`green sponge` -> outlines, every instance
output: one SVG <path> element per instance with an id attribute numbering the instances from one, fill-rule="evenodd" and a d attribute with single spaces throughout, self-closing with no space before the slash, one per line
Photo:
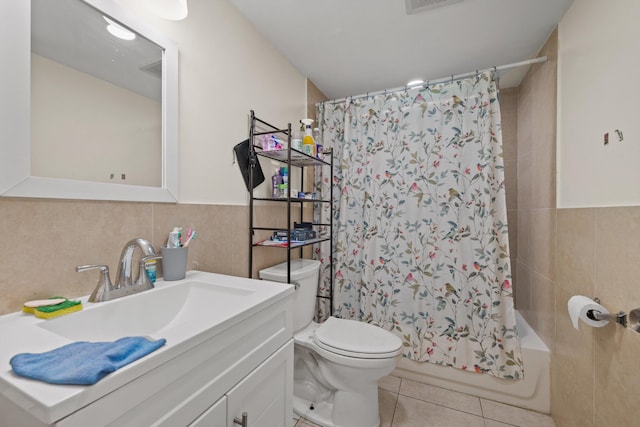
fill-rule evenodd
<path id="1" fill-rule="evenodd" d="M 35 316 L 39 318 L 48 319 L 78 311 L 82 309 L 82 304 L 78 301 L 67 300 L 59 304 L 48 306 L 41 307 L 37 308 L 34 312 Z"/>
<path id="2" fill-rule="evenodd" d="M 82 305 L 79 301 L 75 301 L 64 299 L 62 302 L 51 305 L 42 305 L 34 307 L 28 307 L 26 303 L 23 311 L 34 314 L 38 318 L 48 319 L 82 310 Z"/>

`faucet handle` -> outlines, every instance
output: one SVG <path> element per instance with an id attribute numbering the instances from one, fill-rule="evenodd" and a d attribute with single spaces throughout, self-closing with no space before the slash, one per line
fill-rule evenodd
<path id="1" fill-rule="evenodd" d="M 110 279 L 108 266 L 104 265 L 82 265 L 76 267 L 76 271 L 80 272 L 98 269 L 101 273 L 96 286 L 89 298 L 88 302 L 100 302 L 110 300 L 110 292 L 114 290 L 113 286 Z"/>
<path id="2" fill-rule="evenodd" d="M 155 287 L 155 286 L 146 274 L 146 270 L 145 265 L 147 261 L 158 260 L 162 259 L 162 255 L 159 254 L 155 255 L 150 255 L 143 257 L 139 260 L 139 265 L 138 274 L 133 284 L 134 286 L 141 285 L 147 289 L 151 289 Z"/>

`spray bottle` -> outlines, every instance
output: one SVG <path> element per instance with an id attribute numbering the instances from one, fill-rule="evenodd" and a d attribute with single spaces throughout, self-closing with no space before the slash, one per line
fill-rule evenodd
<path id="1" fill-rule="evenodd" d="M 305 125 L 305 134 L 303 138 L 303 152 L 311 156 L 315 157 L 316 153 L 316 149 L 315 142 L 313 138 L 311 126 L 314 120 L 306 118 L 300 121 Z"/>

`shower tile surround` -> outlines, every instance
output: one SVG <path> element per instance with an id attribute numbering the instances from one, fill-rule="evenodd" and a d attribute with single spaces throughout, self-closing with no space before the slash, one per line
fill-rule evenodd
<path id="1" fill-rule="evenodd" d="M 555 270 L 556 216 L 555 193 L 555 137 L 557 61 L 558 37 L 555 30 L 537 56 L 547 56 L 547 62 L 532 66 L 518 89 L 517 116 L 517 215 L 517 251 L 511 265 L 516 269 L 516 306 L 538 335 L 553 352 L 554 314 L 553 310 Z"/>
<path id="2" fill-rule="evenodd" d="M 640 395 L 640 382 L 634 369 L 640 352 L 640 337 L 630 330 L 613 325 L 598 329 L 572 329 L 565 306 L 570 295 L 579 294 L 599 297 L 611 311 L 626 310 L 640 306 L 637 279 L 640 275 L 640 207 L 557 209 L 555 205 L 555 142 L 557 33 L 553 32 L 541 53 L 551 58 L 548 62 L 533 66 L 519 88 L 502 90 L 501 97 L 508 216 L 510 225 L 510 245 L 516 306 L 552 351 L 552 415 L 557 426 L 596 427 L 614 425 L 631 425 L 640 418 L 640 407 L 631 403 L 630 396 Z M 18 311 L 25 300 L 60 294 L 73 297 L 90 293 L 98 275 L 75 273 L 74 268 L 78 264 L 107 263 L 114 274 L 121 246 L 133 236 L 146 237 L 157 247 L 164 243 L 168 231 L 176 224 L 198 228 L 199 234 L 189 254 L 189 268 L 243 276 L 247 274 L 248 256 L 247 239 L 248 207 L 225 205 L 172 204 L 0 198 L 0 231 L 8 243 L 0 247 L 0 314 Z M 415 397 L 401 395 L 399 382 L 397 391 L 382 390 L 382 405 L 394 402 L 396 411 L 404 405 L 409 409 Z M 279 251 L 256 251 L 259 268 L 281 261 Z M 258 207 L 265 220 L 271 221 L 278 213 L 266 207 Z M 485 426 L 509 425 L 509 421 L 485 419 Z M 390 419 L 383 414 L 383 425 L 391 426 Z M 407 421 L 393 426 L 417 425 Z"/>

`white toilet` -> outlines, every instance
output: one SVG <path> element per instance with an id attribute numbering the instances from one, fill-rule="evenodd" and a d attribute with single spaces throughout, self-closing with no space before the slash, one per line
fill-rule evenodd
<path id="1" fill-rule="evenodd" d="M 294 301 L 294 412 L 323 427 L 378 427 L 380 423 L 378 405 L 378 380 L 395 369 L 397 356 L 401 353 L 402 341 L 391 333 L 376 326 L 362 322 L 331 317 L 321 324 L 311 321 L 314 315 L 320 263 L 314 260 L 297 259 L 291 261 L 291 283 L 296 286 Z M 260 271 L 261 279 L 281 282 L 287 282 L 287 264 L 283 263 Z"/>

